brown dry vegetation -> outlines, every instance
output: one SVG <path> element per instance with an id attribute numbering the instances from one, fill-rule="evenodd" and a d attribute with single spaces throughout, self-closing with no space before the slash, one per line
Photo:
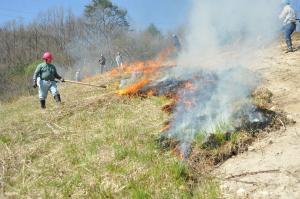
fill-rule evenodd
<path id="1" fill-rule="evenodd" d="M 187 161 L 183 161 L 176 157 L 176 148 L 179 143 L 175 140 L 158 143 L 161 134 L 160 130 L 167 125 L 174 106 L 174 101 L 164 97 L 149 96 L 145 97 L 133 96 L 129 97 L 116 95 L 116 88 L 122 76 L 112 78 L 107 75 L 97 75 L 84 81 L 100 85 L 108 85 L 107 89 L 75 85 L 65 83 L 60 85 L 63 101 L 62 106 L 57 106 L 49 95 L 46 110 L 40 110 L 36 96 L 24 97 L 14 102 L 0 104 L 0 180 L 1 196 L 9 198 L 48 198 L 63 198 L 67 197 L 80 198 L 214 198 L 221 197 L 219 183 L 226 179 L 240 177 L 239 173 L 228 178 L 212 177 L 210 172 L 223 165 L 226 160 L 242 153 L 247 154 L 250 145 L 274 132 L 287 129 L 294 123 L 280 108 L 273 108 L 281 102 L 275 97 L 276 102 L 273 101 L 275 95 L 263 86 L 252 93 L 252 101 L 263 111 L 273 117 L 269 125 L 261 129 L 243 129 L 239 132 L 225 132 L 219 129 L 204 142 L 203 136 L 197 137 L 192 146 L 190 157 Z M 243 173 L 255 175 L 255 171 Z"/>
<path id="2" fill-rule="evenodd" d="M 63 198 L 67 197 L 78 198 L 193 198 L 214 198 L 219 193 L 217 184 L 212 180 L 207 180 L 206 187 L 210 187 L 212 191 L 192 189 L 187 183 L 188 173 L 187 166 L 169 152 L 161 152 L 154 141 L 168 116 L 161 111 L 161 106 L 167 102 L 166 98 L 162 97 L 136 98 L 120 97 L 116 95 L 114 85 L 118 79 L 99 75 L 85 81 L 95 84 L 108 84 L 107 90 L 77 85 L 71 85 L 66 83 L 59 85 L 63 101 L 62 106 L 57 106 L 50 95 L 47 101 L 47 110 L 40 110 L 37 96 L 24 97 L 13 103 L 1 104 L 0 115 L 0 177 L 1 197 L 16 198 L 28 197 L 33 198 Z"/>
<path id="3" fill-rule="evenodd" d="M 33 97 L 27 97 L 10 104 L 1 104 L 1 133 L 1 186 L 3 196 L 22 197 L 26 196 L 33 197 L 94 197 L 111 198 L 123 196 L 136 198 L 159 197 L 193 197 L 214 198 L 219 195 L 218 184 L 207 172 L 230 157 L 246 150 L 249 144 L 253 141 L 253 137 L 245 133 L 240 135 L 233 142 L 226 142 L 216 149 L 210 150 L 194 145 L 187 167 L 169 150 L 160 151 L 155 140 L 160 134 L 159 130 L 165 125 L 163 122 L 169 117 L 160 111 L 161 107 L 167 102 L 167 98 L 157 97 L 142 98 L 136 97 L 130 98 L 117 96 L 112 85 L 118 80 L 100 76 L 88 79 L 95 84 L 106 84 L 110 86 L 107 90 L 73 85 L 62 85 L 63 106 L 56 106 L 49 98 L 46 111 L 39 110 L 37 98 Z M 176 147 L 176 143 L 170 146 L 169 149 Z"/>

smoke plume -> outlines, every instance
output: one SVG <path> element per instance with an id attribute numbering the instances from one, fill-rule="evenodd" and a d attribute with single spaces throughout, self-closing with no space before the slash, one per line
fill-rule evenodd
<path id="1" fill-rule="evenodd" d="M 199 67 L 200 64 L 204 67 L 202 63 L 211 63 L 211 60 L 221 60 L 221 64 L 232 63 L 245 65 L 253 53 L 253 50 L 260 48 L 272 41 L 277 36 L 278 28 L 279 28 L 278 19 L 280 0 L 221 0 L 217 1 L 201 0 L 194 0 L 193 4 L 194 4 L 190 17 L 190 21 L 188 29 L 187 46 L 179 60 L 181 65 L 188 66 Z M 237 60 L 230 60 L 233 58 L 226 54 L 227 49 L 226 47 L 232 47 L 230 50 Z"/>
<path id="2" fill-rule="evenodd" d="M 194 76 L 199 76 L 192 79 L 193 89 L 183 89 L 180 93 L 180 100 L 177 106 L 171 126 L 171 129 L 167 132 L 171 136 L 175 136 L 184 142 L 189 142 L 199 133 L 206 133 L 206 135 L 213 131 L 221 123 L 229 123 L 234 112 L 234 108 L 239 101 L 246 101 L 249 97 L 251 90 L 256 87 L 259 82 L 259 78 L 248 67 L 254 63 L 258 63 L 257 51 L 265 47 L 273 41 L 277 37 L 280 26 L 278 19 L 280 0 L 220 0 L 216 1 L 208 0 L 194 0 L 188 28 L 189 31 L 186 39 L 187 43 L 178 59 L 178 66 L 176 70 L 176 76 L 185 79 L 190 79 Z M 190 104 L 190 108 L 187 108 L 186 101 Z"/>

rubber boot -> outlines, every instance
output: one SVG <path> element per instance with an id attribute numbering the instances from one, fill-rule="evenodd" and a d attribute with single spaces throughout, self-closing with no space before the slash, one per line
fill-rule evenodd
<path id="1" fill-rule="evenodd" d="M 42 109 L 45 109 L 46 107 L 46 101 L 44 100 L 40 100 L 40 104 Z"/>
<path id="2" fill-rule="evenodd" d="M 60 94 L 58 94 L 54 96 L 54 98 L 57 103 L 61 103 L 61 101 Z"/>
<path id="3" fill-rule="evenodd" d="M 287 53 L 289 52 L 293 52 L 292 41 L 290 40 L 286 40 L 286 43 L 288 48 Z"/>

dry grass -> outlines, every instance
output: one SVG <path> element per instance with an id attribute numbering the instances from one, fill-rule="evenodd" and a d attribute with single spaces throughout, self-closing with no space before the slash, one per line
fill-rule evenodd
<path id="1" fill-rule="evenodd" d="M 187 183 L 187 173 L 186 166 L 170 153 L 161 153 L 155 142 L 155 138 L 159 135 L 159 131 L 163 126 L 162 121 L 165 121 L 168 116 L 161 111 L 161 106 L 168 101 L 162 97 L 152 97 L 144 99 L 121 97 L 115 95 L 113 85 L 116 80 L 101 76 L 97 76 L 85 81 L 95 84 L 108 84 L 109 88 L 105 89 L 65 84 L 59 86 L 64 104 L 57 106 L 51 96 L 48 96 L 46 111 L 40 110 L 37 96 L 23 98 L 10 104 L 0 104 L 0 189 L 2 197 L 15 198 L 63 198 L 67 197 L 78 198 L 193 198 L 192 191 Z"/>
<path id="2" fill-rule="evenodd" d="M 264 87 L 259 87 L 253 91 L 251 95 L 253 104 L 254 104 L 259 108 L 268 109 L 272 107 L 272 99 L 273 93 L 272 95 L 271 91 Z"/>

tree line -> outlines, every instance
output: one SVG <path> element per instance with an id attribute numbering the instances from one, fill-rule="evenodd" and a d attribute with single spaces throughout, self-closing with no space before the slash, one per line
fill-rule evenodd
<path id="1" fill-rule="evenodd" d="M 168 46 L 169 37 L 162 34 L 153 23 L 149 27 L 142 31 L 135 31 L 130 24 L 127 11 L 115 5 L 109 0 L 93 0 L 84 8 L 83 16 L 75 16 L 71 9 L 67 10 L 63 8 L 52 8 L 46 11 L 39 13 L 37 17 L 29 23 L 25 24 L 20 20 L 8 21 L 0 27 L 0 99 L 6 101 L 12 99 L 20 95 L 32 94 L 31 83 L 31 76 L 36 66 L 41 60 L 42 54 L 46 51 L 51 51 L 55 56 L 55 63 L 69 70 L 75 70 L 78 65 L 83 64 L 77 62 L 83 59 L 89 64 L 96 65 L 101 52 L 106 58 L 108 70 L 115 66 L 114 60 L 116 52 L 121 52 L 128 62 L 135 60 L 144 60 L 154 58 L 157 52 Z"/>

